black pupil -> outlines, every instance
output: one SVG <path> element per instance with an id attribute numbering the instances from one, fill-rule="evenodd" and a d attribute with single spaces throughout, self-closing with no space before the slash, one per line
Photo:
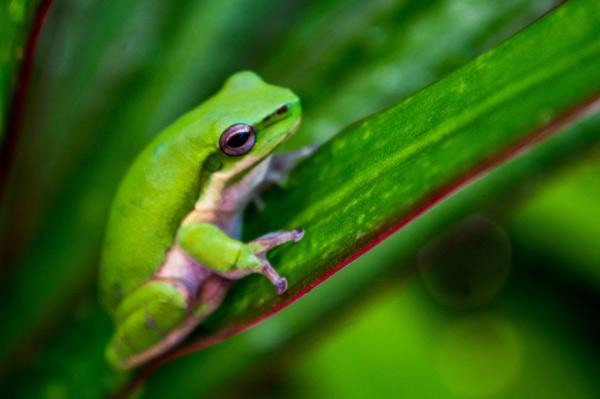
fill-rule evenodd
<path id="1" fill-rule="evenodd" d="M 248 140 L 250 136 L 250 132 L 248 131 L 242 131 L 234 134 L 227 139 L 227 146 L 228 146 L 232 148 L 237 148 L 243 146 Z"/>

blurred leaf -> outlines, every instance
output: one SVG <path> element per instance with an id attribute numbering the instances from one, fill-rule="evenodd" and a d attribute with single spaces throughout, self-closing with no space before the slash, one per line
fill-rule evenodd
<path id="1" fill-rule="evenodd" d="M 564 272 L 593 286 L 598 287 L 600 283 L 600 246 L 598 242 L 600 235 L 600 194 L 600 148 L 596 147 L 588 157 L 580 160 L 531 195 L 507 220 L 507 228 L 513 238 L 530 251 L 554 260 L 549 265 L 561 265 L 568 268 Z"/>
<path id="2" fill-rule="evenodd" d="M 395 397 L 428 398 L 513 398 L 522 397 L 565 398 L 593 398 L 600 388 L 596 372 L 599 365 L 597 355 L 589 349 L 594 337 L 582 337 L 582 324 L 573 310 L 582 304 L 576 298 L 567 296 L 564 284 L 551 284 L 527 280 L 526 264 L 516 263 L 507 290 L 486 307 L 468 313 L 451 311 L 432 300 L 418 279 L 392 286 L 377 296 L 355 306 L 353 313 L 345 322 L 344 328 L 334 330 L 325 338 L 287 363 L 276 362 L 272 364 L 273 374 L 262 377 L 267 387 L 280 384 L 289 397 L 331 398 Z M 252 385 L 238 389 L 232 384 L 221 397 L 233 397 L 240 392 L 249 392 L 251 398 L 260 386 Z"/>

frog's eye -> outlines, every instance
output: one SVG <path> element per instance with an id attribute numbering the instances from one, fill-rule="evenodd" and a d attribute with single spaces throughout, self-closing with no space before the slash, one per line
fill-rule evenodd
<path id="1" fill-rule="evenodd" d="M 254 127 L 246 124 L 241 123 L 239 124 L 235 124 L 226 129 L 221 135 L 219 144 L 222 151 L 229 156 L 240 156 L 245 154 L 253 148 L 256 140 L 256 132 Z"/>

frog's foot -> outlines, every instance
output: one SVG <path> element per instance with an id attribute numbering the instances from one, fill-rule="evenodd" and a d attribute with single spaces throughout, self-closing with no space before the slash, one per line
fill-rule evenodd
<path id="1" fill-rule="evenodd" d="M 315 144 L 301 148 L 295 151 L 281 154 L 276 154 L 272 157 L 267 174 L 266 179 L 267 182 L 276 183 L 280 183 L 286 179 L 290 172 L 299 162 L 313 154 L 317 150 L 319 146 Z"/>
<path id="2" fill-rule="evenodd" d="M 288 284 L 286 279 L 280 276 L 267 259 L 266 255 L 268 251 L 275 247 L 291 241 L 296 242 L 300 241 L 304 235 L 304 230 L 300 229 L 296 229 L 291 231 L 279 231 L 270 233 L 262 236 L 251 242 L 250 245 L 257 245 L 257 250 L 253 253 L 259 260 L 261 264 L 261 269 L 257 272 L 263 275 L 276 287 L 278 294 L 282 294 L 287 290 Z"/>
<path id="3" fill-rule="evenodd" d="M 283 294 L 287 289 L 288 285 L 287 280 L 283 277 L 281 277 L 266 258 L 264 255 L 257 255 L 261 263 L 261 270 L 257 272 L 263 275 L 276 287 L 278 295 Z"/>

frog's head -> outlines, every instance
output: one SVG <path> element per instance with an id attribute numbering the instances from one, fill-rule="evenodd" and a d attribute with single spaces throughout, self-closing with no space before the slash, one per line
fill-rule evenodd
<path id="1" fill-rule="evenodd" d="M 219 172 L 231 175 L 241 174 L 269 156 L 278 146 L 295 132 L 301 119 L 301 110 L 299 98 L 288 89 L 267 84 L 253 72 L 245 71 L 234 74 L 228 79 L 222 89 L 211 101 L 215 111 L 213 130 L 217 136 L 213 138 L 218 149 L 220 165 Z"/>

